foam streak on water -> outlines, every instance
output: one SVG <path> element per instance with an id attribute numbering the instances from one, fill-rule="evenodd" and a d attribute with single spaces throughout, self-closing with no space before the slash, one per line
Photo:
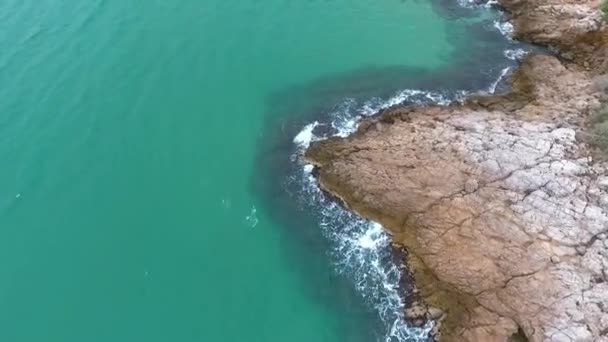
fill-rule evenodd
<path id="1" fill-rule="evenodd" d="M 510 71 L 511 69 L 511 67 L 507 67 L 503 69 L 500 74 L 496 81 L 492 83 L 488 90 L 490 94 L 494 94 L 495 93 L 497 88 L 500 83 Z"/>
<path id="2" fill-rule="evenodd" d="M 332 257 L 335 262 L 336 271 L 353 281 L 354 285 L 367 304 L 373 307 L 378 313 L 384 325 L 383 340 L 387 342 L 416 341 L 426 341 L 430 325 L 422 329 L 409 326 L 402 316 L 404 306 L 398 289 L 401 273 L 397 265 L 391 262 L 390 239 L 379 224 L 363 219 L 348 211 L 320 191 L 309 167 L 303 167 L 301 173 L 297 176 L 303 184 L 301 198 L 308 201 L 307 205 L 313 206 L 319 209 L 319 224 L 325 234 L 333 243 Z"/>
<path id="3" fill-rule="evenodd" d="M 496 20 L 494 23 L 495 28 L 501 32 L 505 37 L 511 38 L 513 34 L 514 30 L 513 24 L 507 21 Z"/>
<path id="4" fill-rule="evenodd" d="M 511 60 L 518 61 L 522 60 L 526 55 L 528 52 L 525 50 L 521 48 L 516 48 L 518 49 L 508 49 L 504 51 L 504 56 L 509 59 Z"/>
<path id="5" fill-rule="evenodd" d="M 314 138 L 313 131 L 319 124 L 319 123 L 315 121 L 315 122 L 307 125 L 303 128 L 297 136 L 293 138 L 294 143 L 304 148 L 307 148 L 313 140 Z"/>

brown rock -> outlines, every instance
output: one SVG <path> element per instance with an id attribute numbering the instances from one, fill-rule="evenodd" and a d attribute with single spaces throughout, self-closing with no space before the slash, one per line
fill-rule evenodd
<path id="1" fill-rule="evenodd" d="M 434 320 L 438 320 L 444 315 L 444 311 L 438 308 L 434 308 L 434 307 L 428 309 L 428 316 L 429 318 Z"/>
<path id="2" fill-rule="evenodd" d="M 424 303 L 419 301 L 416 301 L 410 305 L 405 311 L 405 315 L 406 319 L 416 326 L 423 326 L 427 322 L 428 316 L 427 318 L 428 309 Z"/>

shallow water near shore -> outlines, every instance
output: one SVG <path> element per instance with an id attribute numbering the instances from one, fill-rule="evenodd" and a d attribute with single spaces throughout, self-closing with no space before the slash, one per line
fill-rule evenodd
<path id="1" fill-rule="evenodd" d="M 356 218 L 317 190 L 309 171 L 296 158 L 308 141 L 316 137 L 347 133 L 357 115 L 367 115 L 392 102 L 452 100 L 469 91 L 501 88 L 497 78 L 517 62 L 505 56 L 505 50 L 515 51 L 522 46 L 503 37 L 495 27 L 496 13 L 484 8 L 468 9 L 442 1 L 361 0 L 303 1 L 131 1 L 99 0 L 90 2 L 9 0 L 0 4 L 0 160 L 0 254 L 4 261 L 0 269 L 0 341 L 303 341 L 416 341 L 424 333 L 399 320 L 400 299 L 395 287 L 400 276 L 380 227 Z"/>

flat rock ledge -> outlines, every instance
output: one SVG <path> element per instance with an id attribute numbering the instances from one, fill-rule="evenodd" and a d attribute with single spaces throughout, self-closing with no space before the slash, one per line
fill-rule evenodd
<path id="1" fill-rule="evenodd" d="M 304 157 L 317 167 L 320 186 L 343 200 L 346 205 L 361 215 L 382 223 L 392 236 L 395 246 L 405 246 L 409 256 L 407 262 L 416 282 L 416 292 L 424 303 L 405 313 L 436 320 L 439 328 L 433 339 L 444 341 L 608 341 L 608 163 L 594 159 L 585 137 L 589 114 L 599 108 L 604 92 L 598 81 L 607 70 L 604 50 L 591 47 L 585 54 L 573 48 L 571 62 L 545 55 L 529 55 L 512 78 L 513 89 L 505 95 L 472 97 L 463 104 L 444 106 L 396 106 L 360 123 L 358 131 L 346 138 L 333 138 L 312 144 Z M 537 17 L 531 22 L 515 17 L 523 36 L 533 41 L 536 34 L 552 45 L 579 46 L 588 40 L 585 32 L 605 40 L 606 34 L 595 23 L 597 3 L 578 2 L 559 7 L 563 2 L 549 1 L 525 15 L 555 18 L 569 25 L 567 18 L 577 17 L 576 25 L 564 30 L 553 18 L 547 22 L 558 27 L 540 25 Z M 517 13 L 535 1 L 509 1 L 505 6 Z M 582 30 L 578 42 L 572 30 Z M 552 34 L 563 31 L 564 41 Z"/>

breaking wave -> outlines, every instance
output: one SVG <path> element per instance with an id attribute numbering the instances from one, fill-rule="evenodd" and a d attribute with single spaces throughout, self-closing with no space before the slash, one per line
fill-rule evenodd
<path id="1" fill-rule="evenodd" d="M 509 59 L 515 61 L 519 61 L 523 59 L 528 53 L 529 52 L 521 48 L 516 48 L 518 49 L 508 49 L 503 52 L 504 56 Z"/>

